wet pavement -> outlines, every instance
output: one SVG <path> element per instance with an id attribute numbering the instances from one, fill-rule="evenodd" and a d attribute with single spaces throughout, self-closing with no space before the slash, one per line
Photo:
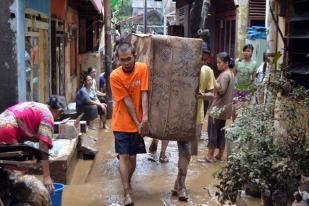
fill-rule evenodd
<path id="1" fill-rule="evenodd" d="M 132 184 L 133 192 L 132 196 L 136 206 L 161 206 L 179 206 L 184 205 L 197 206 L 220 205 L 211 197 L 213 193 L 213 185 L 215 182 L 213 175 L 222 165 L 222 163 L 214 163 L 212 164 L 202 163 L 198 160 L 204 157 L 206 152 L 205 141 L 201 140 L 199 146 L 199 156 L 194 155 L 190 164 L 186 183 L 189 194 L 189 199 L 188 203 L 180 203 L 176 197 L 172 197 L 170 191 L 173 187 L 177 172 L 178 151 L 176 142 L 170 142 L 166 152 L 170 162 L 162 164 L 158 160 L 158 155 L 152 156 L 149 154 L 139 155 L 137 158 L 137 167 L 132 179 Z M 101 130 L 89 131 L 87 134 L 98 137 L 97 148 L 99 151 L 94 162 L 91 161 L 79 160 L 74 172 L 71 184 L 66 186 L 64 192 L 62 205 L 67 206 L 85 206 L 89 205 L 93 206 L 106 205 L 115 206 L 122 205 L 123 192 L 118 167 L 118 161 L 114 152 L 114 138 L 112 132 Z M 147 149 L 151 141 L 151 138 L 145 138 Z M 158 154 L 160 150 L 160 145 L 159 143 Z"/>

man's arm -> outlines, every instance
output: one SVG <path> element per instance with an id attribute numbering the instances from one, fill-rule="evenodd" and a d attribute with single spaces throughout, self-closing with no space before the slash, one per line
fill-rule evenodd
<path id="1" fill-rule="evenodd" d="M 199 99 L 208 100 L 210 101 L 214 99 L 214 88 L 216 88 L 216 82 L 213 71 L 210 67 L 204 67 L 204 65 L 201 69 L 200 78 L 199 93 L 197 94 L 197 98 Z M 202 69 L 205 68 L 204 70 Z"/>
<path id="2" fill-rule="evenodd" d="M 137 127 L 138 127 L 140 133 L 140 131 L 141 125 L 137 118 L 137 117 L 134 105 L 132 100 L 130 96 L 126 96 L 124 99 L 124 101 L 128 109 L 130 115 Z"/>
<path id="3" fill-rule="evenodd" d="M 143 121 L 148 121 L 148 91 L 142 91 L 142 105 L 143 117 L 142 121 L 145 122 Z"/>

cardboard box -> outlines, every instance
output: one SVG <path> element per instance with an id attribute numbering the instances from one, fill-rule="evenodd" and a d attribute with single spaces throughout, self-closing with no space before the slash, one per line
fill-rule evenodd
<path id="1" fill-rule="evenodd" d="M 202 40 L 170 36 L 154 35 L 140 35 L 132 34 L 129 40 L 135 46 L 137 55 L 137 61 L 145 63 L 149 66 L 150 72 L 149 111 L 150 137 L 159 139 L 172 140 L 189 141 L 194 140 L 195 134 L 197 101 L 196 96 L 199 84 L 199 77 L 201 66 Z"/>

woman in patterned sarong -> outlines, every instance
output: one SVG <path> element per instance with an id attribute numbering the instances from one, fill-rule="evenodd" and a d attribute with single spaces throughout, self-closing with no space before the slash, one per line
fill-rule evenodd
<path id="1" fill-rule="evenodd" d="M 22 143 L 26 141 L 39 142 L 39 147 L 41 151 L 48 153 L 48 151 L 52 146 L 52 136 L 54 125 L 54 119 L 59 118 L 66 106 L 64 98 L 59 96 L 54 95 L 50 97 L 50 98 L 47 104 L 43 104 L 35 102 L 23 102 L 8 108 L 4 112 L 0 114 L 0 144 L 11 144 Z M 48 160 L 42 160 L 43 178 L 43 182 L 46 187 L 50 192 L 54 190 L 53 182 L 50 176 L 49 165 Z"/>

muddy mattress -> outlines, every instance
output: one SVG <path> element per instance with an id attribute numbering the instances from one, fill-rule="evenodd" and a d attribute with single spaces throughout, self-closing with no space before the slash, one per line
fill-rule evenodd
<path id="1" fill-rule="evenodd" d="M 130 40 L 136 48 L 137 56 L 137 61 L 143 62 L 149 65 L 150 74 L 149 109 L 150 137 L 167 140 L 172 140 L 189 141 L 194 140 L 196 121 L 196 113 L 197 103 L 196 94 L 198 90 L 199 82 L 199 76 L 201 65 L 201 51 L 202 41 L 198 39 L 183 38 L 179 37 L 155 35 L 131 35 Z"/>

